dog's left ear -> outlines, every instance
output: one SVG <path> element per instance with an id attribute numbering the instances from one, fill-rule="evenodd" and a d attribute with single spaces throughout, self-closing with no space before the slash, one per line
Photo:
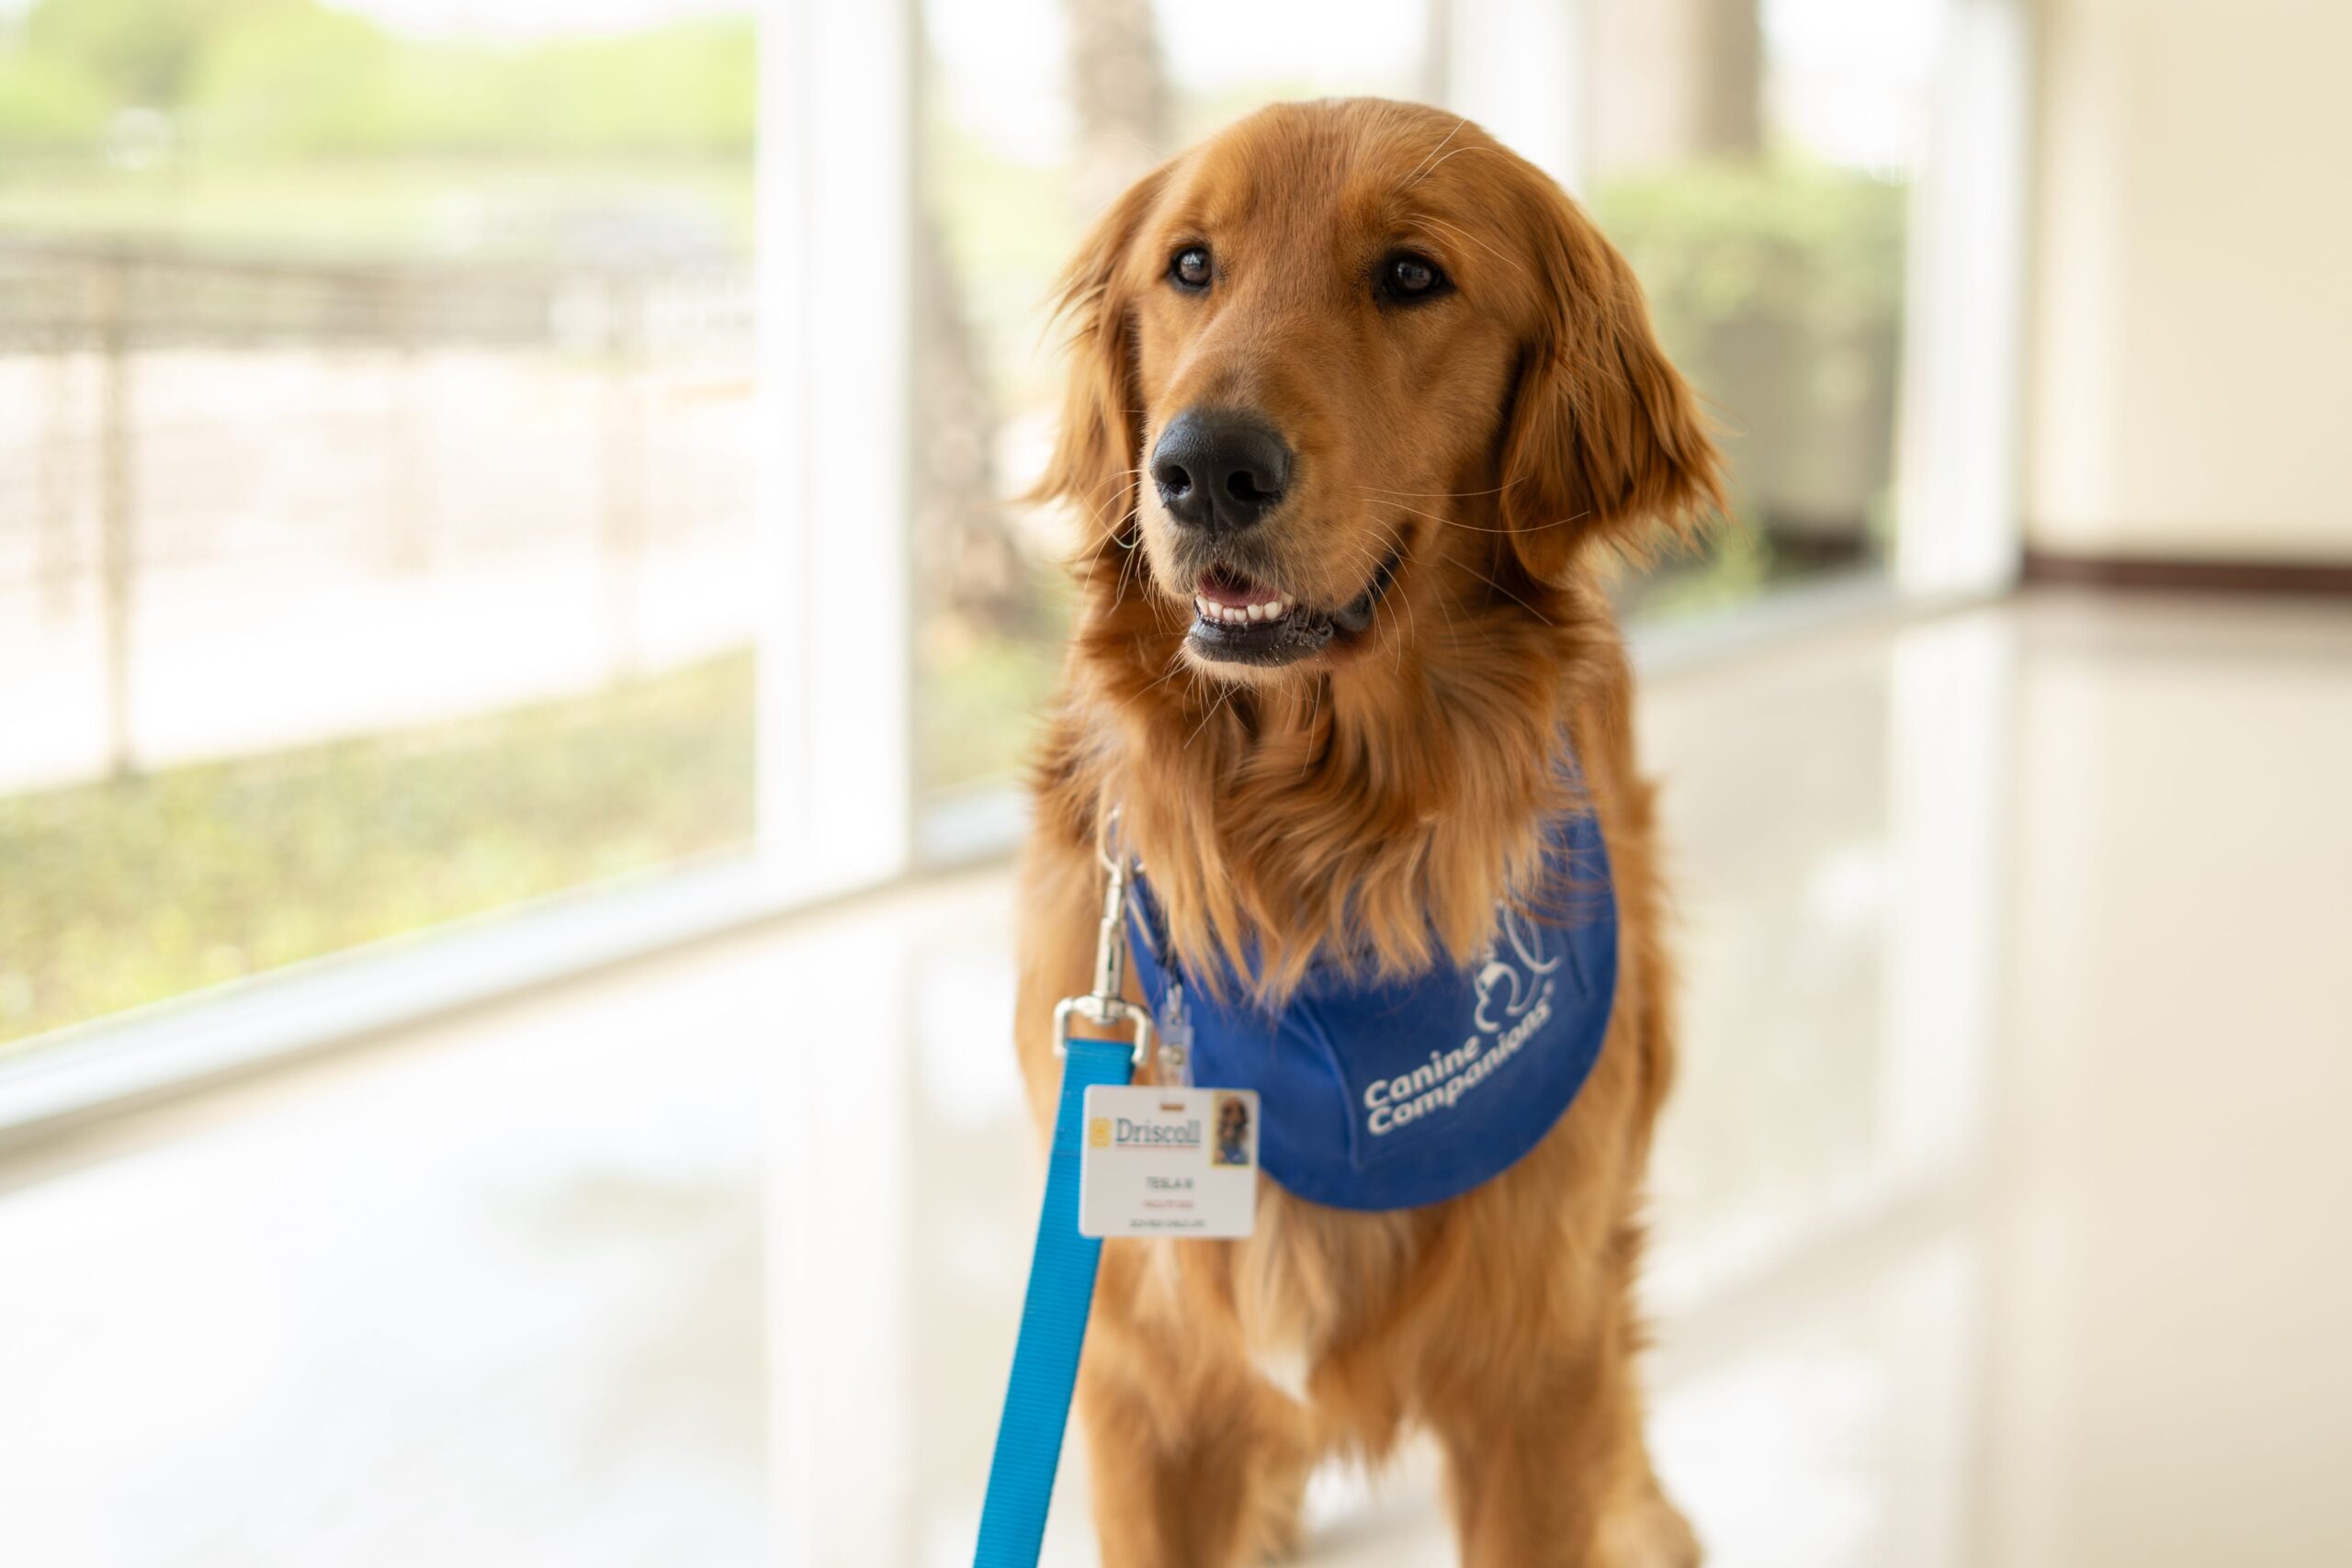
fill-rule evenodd
<path id="1" fill-rule="evenodd" d="M 1523 344 L 1502 447 L 1502 510 L 1511 546 L 1524 570 L 1537 581 L 1555 581 L 1588 542 L 1603 540 L 1639 558 L 1665 545 L 1688 543 L 1724 503 L 1720 459 L 1694 396 L 1656 341 L 1643 294 L 1628 263 L 1555 185 L 1530 170 L 1541 184 L 1529 229 L 1537 240 L 1537 329 Z"/>
<path id="2" fill-rule="evenodd" d="M 1063 412 L 1050 460 L 1032 493 L 1032 500 L 1068 502 L 1082 518 L 1081 559 L 1091 556 L 1104 535 L 1122 535 L 1135 509 L 1144 415 L 1136 384 L 1133 301 L 1125 274 L 1130 247 L 1164 186 L 1165 171 L 1154 171 L 1125 192 L 1099 217 L 1057 285 L 1057 313 L 1071 321 Z"/>

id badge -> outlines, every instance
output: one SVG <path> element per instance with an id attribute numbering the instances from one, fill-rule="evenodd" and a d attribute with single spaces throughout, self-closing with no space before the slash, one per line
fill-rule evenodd
<path id="1" fill-rule="evenodd" d="M 1080 1234 L 1089 1237 L 1154 1235 L 1224 1238 L 1246 1237 L 1253 1228 L 1258 1174 L 1259 1097 L 1255 1091 L 1158 1086 L 1095 1085 L 1085 1091 L 1086 1133 L 1080 1165 Z"/>

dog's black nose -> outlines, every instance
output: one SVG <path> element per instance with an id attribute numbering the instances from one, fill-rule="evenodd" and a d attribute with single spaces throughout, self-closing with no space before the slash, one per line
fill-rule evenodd
<path id="1" fill-rule="evenodd" d="M 1292 452 L 1280 435 L 1257 417 L 1238 412 L 1193 409 L 1179 414 L 1164 430 L 1152 454 L 1151 473 L 1166 510 L 1181 525 L 1216 533 L 1235 533 L 1257 523 L 1281 502 L 1291 475 Z"/>

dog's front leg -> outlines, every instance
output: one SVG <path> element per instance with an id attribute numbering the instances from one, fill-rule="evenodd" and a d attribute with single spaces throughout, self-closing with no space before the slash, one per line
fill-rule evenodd
<path id="1" fill-rule="evenodd" d="M 1104 1568 L 1227 1568 L 1288 1554 L 1296 1545 L 1300 1506 L 1312 1460 L 1306 1412 L 1263 1381 L 1222 1337 L 1167 1314 L 1152 1298 L 1166 1281 L 1150 1278 L 1150 1256 L 1143 1244 L 1108 1243 L 1078 1392 L 1091 1474 L 1092 1505 Z"/>
<path id="2" fill-rule="evenodd" d="M 1589 1351 L 1528 1369 L 1509 1392 L 1497 1390 L 1486 1398 L 1449 1403 L 1432 1415 L 1445 1453 L 1463 1568 L 1696 1568 L 1702 1554 L 1685 1521 L 1659 1491 L 1651 1472 L 1631 1361 L 1613 1334 Z"/>
<path id="3" fill-rule="evenodd" d="M 1104 1568 L 1227 1568 L 1286 1549 L 1294 1540 L 1308 1464 L 1306 1414 L 1257 1376 L 1241 1351 L 1219 1284 L 1220 1243 L 1149 1244 L 1114 1239 L 1104 1246 L 1079 1382 L 1078 1409 L 1091 1470 L 1094 1509 Z M 1060 1068 L 1052 1048 L 1054 1003 L 1089 988 L 1102 896 L 1100 868 L 1091 843 L 1050 831 L 1050 822 L 1033 838 L 1022 872 L 1023 936 L 1016 1043 L 1040 1136 L 1052 1124 Z M 1213 1265 L 1190 1276 L 1194 1295 L 1185 1301 L 1185 1272 L 1165 1248 L 1199 1248 Z M 1127 999 L 1142 1000 L 1130 972 Z"/>

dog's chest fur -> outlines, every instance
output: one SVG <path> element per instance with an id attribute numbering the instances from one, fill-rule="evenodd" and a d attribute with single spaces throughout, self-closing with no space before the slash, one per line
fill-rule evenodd
<path id="1" fill-rule="evenodd" d="M 1236 1348 L 1265 1382 L 1295 1401 L 1309 1404 L 1317 1370 L 1333 1348 L 1351 1340 L 1366 1319 L 1385 1315 L 1441 1221 L 1441 1209 L 1383 1213 L 1338 1211 L 1304 1203 L 1262 1177 L 1253 1235 L 1236 1242 L 1150 1241 L 1133 1243 L 1150 1251 L 1139 1303 L 1148 1314 L 1233 1335 Z"/>

